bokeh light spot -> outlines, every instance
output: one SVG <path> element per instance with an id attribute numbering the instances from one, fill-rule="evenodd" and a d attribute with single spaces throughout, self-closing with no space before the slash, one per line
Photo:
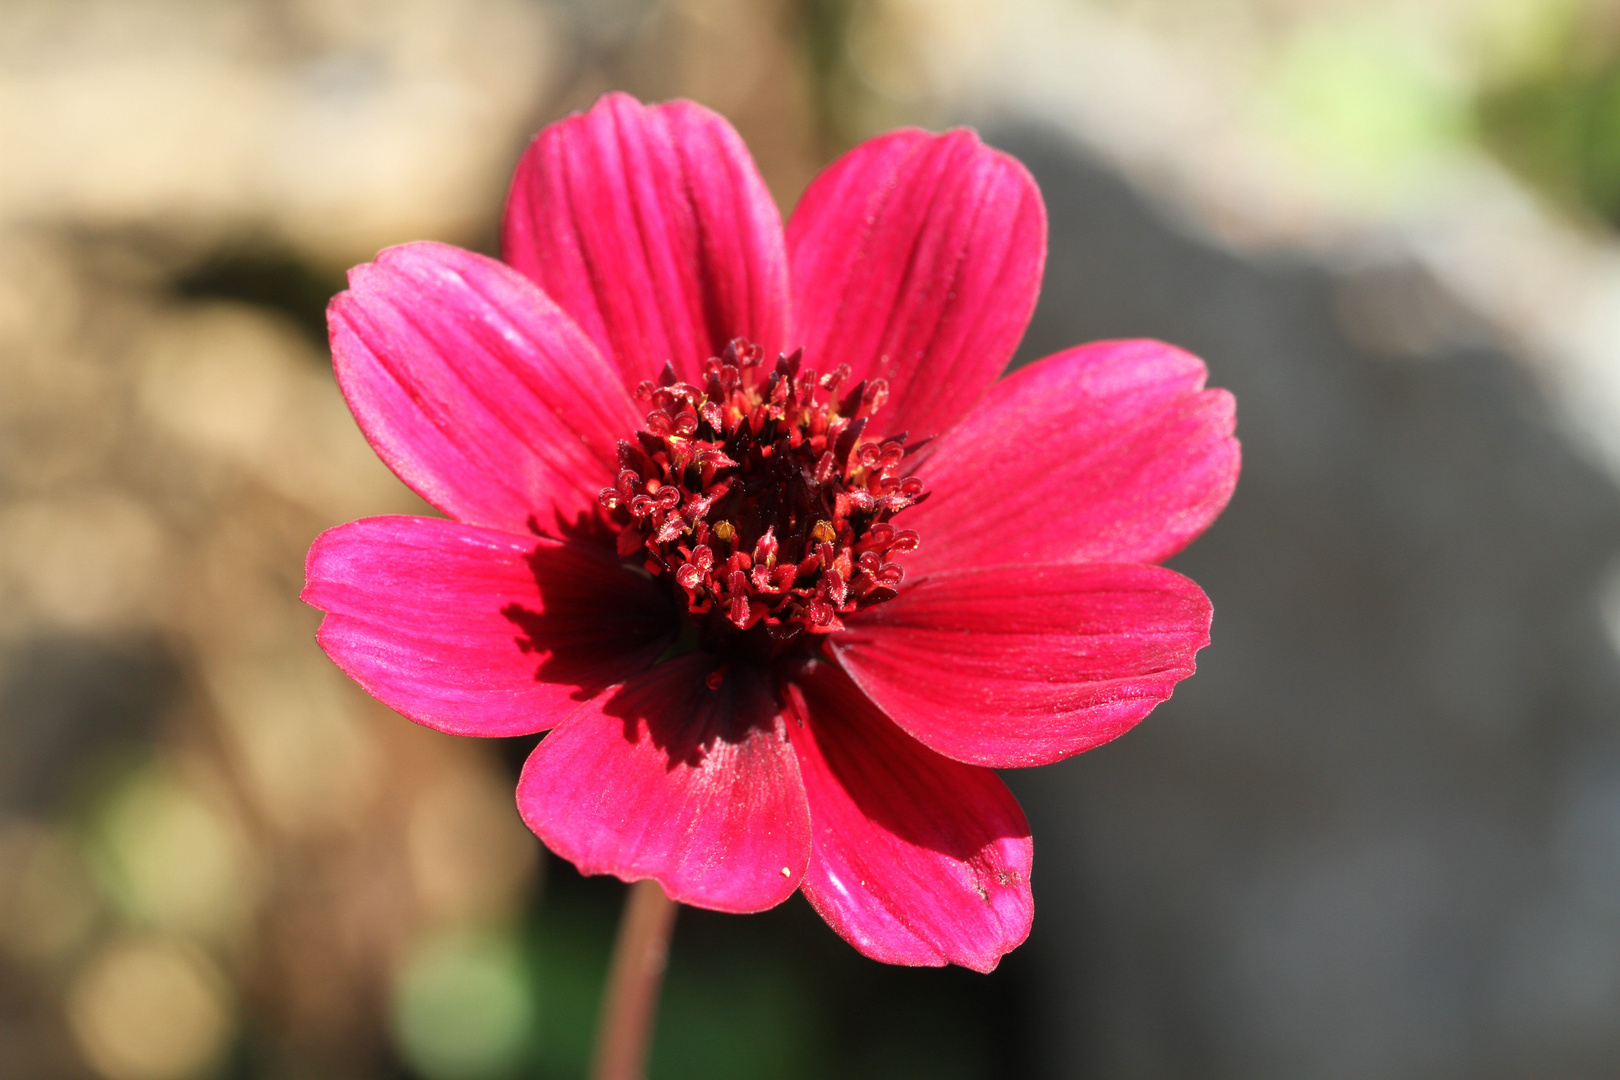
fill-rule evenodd
<path id="1" fill-rule="evenodd" d="M 417 944 L 402 967 L 396 984 L 393 1017 L 397 1045 L 408 1063 L 428 1080 L 494 1080 L 514 1074 L 530 1049 L 537 1016 L 535 995 L 517 940 L 505 934 L 452 931 L 432 935 Z"/>
<path id="2" fill-rule="evenodd" d="M 231 1034 L 232 1018 L 224 982 L 204 956 L 170 942 L 129 940 L 111 945 L 82 970 L 69 992 L 68 1015 L 78 1046 L 93 1068 L 108 1080 L 185 1080 L 205 1073 L 221 1059 Z"/>

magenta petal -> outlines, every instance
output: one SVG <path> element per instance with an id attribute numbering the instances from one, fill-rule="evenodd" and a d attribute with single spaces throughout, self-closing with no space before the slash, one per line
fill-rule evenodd
<path id="1" fill-rule="evenodd" d="M 376 261 L 350 271 L 350 289 L 333 299 L 328 316 L 337 379 L 362 430 L 383 461 L 431 504 L 458 520 L 521 532 L 536 530 L 552 536 L 575 534 L 596 522 L 598 493 L 614 481 L 616 443 L 638 426 L 638 416 L 609 365 L 573 323 L 527 279 L 492 259 L 445 245 L 418 243 L 385 250 Z"/>
<path id="2" fill-rule="evenodd" d="M 541 285 L 617 365 L 627 386 L 655 376 L 668 360 L 685 379 L 696 381 L 702 362 L 739 335 L 761 345 L 771 357 L 782 345 L 787 303 L 787 272 L 780 216 L 741 139 L 722 117 L 687 100 L 648 107 L 623 94 L 610 92 L 591 109 L 543 129 L 522 157 L 512 182 L 502 228 L 505 259 Z"/>
<path id="3" fill-rule="evenodd" d="M 933 967 L 953 962 L 985 973 L 1028 935 L 1033 913 L 1030 879 L 1032 848 L 1027 822 L 1015 799 L 993 771 L 944 758 L 904 734 L 837 668 L 821 663 L 799 679 L 801 722 L 791 729 L 811 809 L 814 847 L 802 891 L 828 924 L 866 956 L 888 963 Z"/>
<path id="4" fill-rule="evenodd" d="M 1195 672 L 1194 654 L 1208 643 L 1212 605 L 1192 581 L 1159 566 L 1091 564 L 1000 567 L 935 575 L 905 589 L 898 598 L 849 620 L 849 629 L 830 643 L 840 663 L 888 715 L 918 740 L 956 760 L 998 767 L 1022 767 L 1049 763 L 1098 745 L 1126 731 L 1171 694 L 1175 683 Z"/>
<path id="5" fill-rule="evenodd" d="M 1240 462 L 1232 397 L 1223 390 L 1204 390 L 1205 368 L 1198 358 L 1158 341 L 1098 342 L 1053 355 L 1009 376 L 955 429 L 942 438 L 917 471 L 932 495 L 901 520 L 923 538 L 922 547 L 905 561 L 912 575 L 967 565 L 1055 562 L 1158 562 L 1175 553 L 1206 528 L 1227 504 L 1237 480 Z"/>
<path id="6" fill-rule="evenodd" d="M 623 569 L 599 548 L 511 534 L 438 519 L 381 516 L 336 527 L 319 536 L 309 552 L 304 601 L 326 612 L 317 639 L 333 660 L 371 694 L 412 720 L 455 735 L 506 736 L 544 731 L 594 695 L 650 665 L 668 641 L 675 623 L 666 599 L 652 583 Z"/>
<path id="7" fill-rule="evenodd" d="M 974 132 L 959 129 L 940 136 L 905 129 L 862 143 L 828 168 L 809 186 L 788 224 L 787 237 L 796 317 L 795 340 L 806 348 L 806 362 L 823 372 L 848 362 L 856 379 L 885 378 L 893 396 L 876 420 L 883 432 L 909 431 L 914 438 L 942 433 L 983 394 L 1007 365 L 1030 319 L 1039 290 L 1046 249 L 1046 213 L 1034 181 L 1019 162 L 980 143 Z"/>
<path id="8" fill-rule="evenodd" d="M 518 790 L 518 804 L 524 820 L 549 848 L 587 874 L 611 873 L 627 881 L 655 877 L 673 900 L 730 913 L 772 908 L 796 891 L 810 851 L 809 815 L 799 769 L 773 692 L 764 674 L 739 667 L 726 672 L 718 690 L 707 688 L 704 678 L 717 667 L 714 658 L 695 653 L 665 663 L 589 703 L 541 742 L 525 764 Z"/>

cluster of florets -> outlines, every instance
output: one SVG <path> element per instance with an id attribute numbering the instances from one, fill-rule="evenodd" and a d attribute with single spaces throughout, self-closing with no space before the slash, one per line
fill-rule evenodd
<path id="1" fill-rule="evenodd" d="M 766 368 L 761 348 L 739 339 L 705 363 L 701 387 L 677 381 L 673 369 L 637 387 L 636 398 L 651 405 L 643 430 L 619 444 L 617 485 L 601 490 L 600 501 L 620 527 L 618 553 L 625 558 L 641 554 L 648 573 L 671 578 L 698 626 L 712 638 L 762 627 L 774 653 L 806 633 L 823 634 L 843 629 L 843 616 L 893 597 L 905 574 L 892 558 L 918 547 L 917 533 L 892 526 L 893 516 L 927 497 L 920 479 L 900 476 L 901 465 L 919 446 L 902 433 L 879 442 L 862 436 L 889 393 L 882 379 L 859 382 L 838 395 L 851 376 L 847 364 L 823 375 L 801 366 L 802 349 Z"/>

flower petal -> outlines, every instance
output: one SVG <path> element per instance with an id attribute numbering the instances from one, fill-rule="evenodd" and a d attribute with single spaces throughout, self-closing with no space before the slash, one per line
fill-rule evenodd
<path id="1" fill-rule="evenodd" d="M 805 347 L 807 362 L 822 372 L 848 362 L 857 380 L 881 377 L 890 382 L 890 402 L 875 420 L 884 432 L 928 436 L 943 432 L 975 402 L 1004 370 L 1031 317 L 1039 290 L 1046 249 L 1046 212 L 1033 179 L 1018 161 L 983 145 L 972 131 L 961 129 L 937 136 L 917 130 L 898 131 L 861 144 L 823 172 L 807 189 L 787 227 L 796 321 L 794 340 Z"/>
<path id="2" fill-rule="evenodd" d="M 650 665 L 670 640 L 675 622 L 664 595 L 650 582 L 621 568 L 601 549 L 426 518 L 381 516 L 350 523 L 322 533 L 309 551 L 304 601 L 327 612 L 316 637 L 335 663 L 381 701 L 416 722 L 457 735 L 506 736 L 544 731 L 588 698 Z"/>
<path id="3" fill-rule="evenodd" d="M 999 567 L 942 574 L 920 580 L 893 600 L 848 620 L 848 630 L 829 643 L 839 661 L 876 703 L 906 731 L 930 747 L 957 760 L 998 767 L 1020 767 L 1050 763 L 1112 739 L 1134 725 L 1195 670 L 1194 654 L 1208 643 L 1212 605 L 1192 581 L 1158 566 L 1089 564 Z"/>
<path id="4" fill-rule="evenodd" d="M 687 100 L 646 107 L 622 93 L 609 93 L 590 110 L 545 128 L 518 162 L 502 224 L 504 258 L 539 284 L 616 363 L 628 388 L 656 375 L 669 360 L 684 379 L 695 380 L 705 359 L 719 354 L 730 339 L 741 336 L 763 346 L 769 358 L 781 347 L 787 307 L 787 272 L 780 216 L 741 139 L 722 117 Z"/>
<path id="5" fill-rule="evenodd" d="M 802 888 L 808 900 L 831 926 L 863 954 L 884 962 L 927 967 L 956 963 L 985 973 L 1028 935 L 1034 911 L 1029 880 L 1033 853 L 1027 821 L 1013 796 L 991 770 L 953 761 L 925 748 L 899 729 L 835 666 L 820 663 L 798 681 L 801 722 L 790 728 L 811 808 L 813 850 Z"/>
<path id="6" fill-rule="evenodd" d="M 906 559 L 907 573 L 922 574 L 959 566 L 1054 562 L 1158 562 L 1177 552 L 1211 523 L 1228 502 L 1238 477 L 1240 460 L 1231 395 L 1222 390 L 1204 390 L 1205 366 L 1197 357 L 1157 341 L 1098 342 L 1061 352 L 1018 371 L 999 383 L 973 412 L 939 442 L 916 471 L 932 494 L 901 520 L 923 538 L 922 548 Z"/>
<path id="7" fill-rule="evenodd" d="M 517 800 L 525 822 L 552 850 L 587 874 L 609 872 L 627 881 L 655 877 L 673 900 L 730 913 L 759 911 L 783 902 L 797 888 L 810 854 L 809 815 L 798 766 L 773 692 L 764 674 L 737 666 L 726 672 L 719 689 L 708 689 L 704 677 L 717 666 L 713 657 L 695 653 L 665 663 L 589 703 L 539 743 L 523 769 Z"/>
<path id="8" fill-rule="evenodd" d="M 383 461 L 427 501 L 459 521 L 559 536 L 595 530 L 598 492 L 613 483 L 616 443 L 638 427 L 638 416 L 607 363 L 567 316 L 521 275 L 492 259 L 446 245 L 419 242 L 383 251 L 375 262 L 351 270 L 349 290 L 334 298 L 328 316 L 337 379 L 363 432 Z"/>

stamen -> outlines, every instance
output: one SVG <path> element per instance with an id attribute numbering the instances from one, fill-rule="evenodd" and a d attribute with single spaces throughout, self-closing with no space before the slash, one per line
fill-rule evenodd
<path id="1" fill-rule="evenodd" d="M 698 386 L 679 382 L 672 366 L 637 387 L 636 398 L 649 407 L 643 429 L 619 445 L 616 484 L 600 491 L 599 502 L 620 530 L 618 549 L 622 558 L 640 553 L 650 574 L 668 575 L 677 597 L 712 643 L 760 629 L 772 654 L 806 638 L 844 629 L 842 617 L 894 597 L 905 573 L 892 557 L 917 549 L 917 533 L 896 530 L 889 519 L 927 496 L 922 481 L 899 470 L 920 443 L 908 445 L 905 433 L 881 441 L 863 438 L 870 421 L 890 396 L 884 379 L 847 385 L 852 370 L 843 363 L 823 375 L 803 365 L 802 350 L 766 366 L 761 348 L 739 339 L 705 363 Z"/>

